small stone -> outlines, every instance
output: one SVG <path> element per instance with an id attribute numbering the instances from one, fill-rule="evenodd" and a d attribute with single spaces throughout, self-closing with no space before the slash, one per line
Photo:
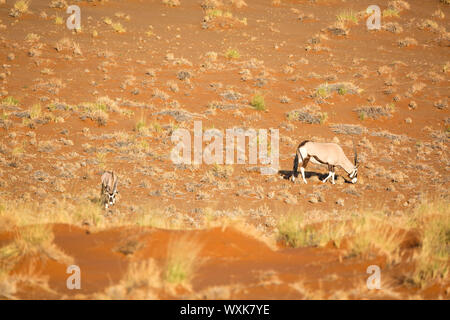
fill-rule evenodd
<path id="1" fill-rule="evenodd" d="M 344 205 L 344 199 L 340 198 L 338 200 L 337 198 L 336 204 L 343 207 Z"/>
<path id="2" fill-rule="evenodd" d="M 408 118 L 405 119 L 405 121 L 407 124 L 411 124 L 412 123 L 412 119 L 408 117 Z"/>

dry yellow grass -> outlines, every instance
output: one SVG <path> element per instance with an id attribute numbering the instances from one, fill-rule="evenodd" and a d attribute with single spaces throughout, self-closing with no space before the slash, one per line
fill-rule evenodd
<path id="1" fill-rule="evenodd" d="M 295 212 L 289 214 L 280 220 L 278 226 L 278 239 L 293 247 L 324 246 L 332 241 L 337 248 L 341 247 L 342 240 L 347 239 L 347 249 L 349 257 L 363 256 L 366 259 L 368 255 L 378 251 L 382 255 L 386 256 L 388 263 L 394 263 L 398 261 L 399 257 L 399 247 L 403 239 L 399 231 L 393 228 L 390 222 L 378 212 L 369 212 L 358 214 L 353 214 L 348 218 L 337 220 L 326 220 L 314 225 L 305 222 L 303 213 Z"/>
<path id="2" fill-rule="evenodd" d="M 156 299 L 158 298 L 156 290 L 162 288 L 162 282 L 161 271 L 159 267 L 153 259 L 151 259 L 138 262 L 131 262 L 122 280 L 116 285 L 108 287 L 103 293 L 95 295 L 94 298 L 99 299 L 117 300 L 132 299 Z"/>
<path id="3" fill-rule="evenodd" d="M 18 17 L 23 14 L 29 12 L 30 1 L 28 0 L 20 0 L 16 1 L 13 7 L 14 8 L 11 8 L 9 15 L 13 17 Z"/>
<path id="4" fill-rule="evenodd" d="M 450 266 L 450 205 L 448 200 L 436 200 L 432 201 L 424 201 L 414 212 L 409 221 L 409 225 L 413 228 L 419 229 L 422 236 L 422 244 L 419 252 L 415 257 L 416 266 L 411 278 L 412 282 L 421 287 L 425 287 L 432 284 L 437 281 L 448 281 Z"/>
<path id="5" fill-rule="evenodd" d="M 51 226 L 46 224 L 35 224 L 15 228 L 14 232 L 15 234 L 12 242 L 0 248 L 0 274 L 3 274 L 3 278 L 7 275 L 12 268 L 24 257 L 55 260 L 68 265 L 73 263 L 73 258 L 69 256 L 62 251 L 53 243 L 54 237 Z"/>
<path id="6" fill-rule="evenodd" d="M 191 280 L 193 279 L 196 270 L 201 263 L 199 256 L 203 246 L 194 238 L 187 236 L 182 236 L 172 239 L 168 245 L 168 252 L 163 274 L 163 278 L 165 282 L 176 285 L 179 284 L 189 288 Z"/>

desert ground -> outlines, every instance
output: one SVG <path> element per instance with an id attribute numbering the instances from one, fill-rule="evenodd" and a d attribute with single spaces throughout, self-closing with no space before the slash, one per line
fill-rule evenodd
<path id="1" fill-rule="evenodd" d="M 448 0 L 363 1 L 323 0 L 92 0 L 88 1 L 0 0 L 0 299 L 449 299 L 450 209 L 449 203 L 450 73 L 450 5 Z M 279 167 L 274 175 L 260 174 L 260 164 L 176 164 L 171 160 L 172 136 L 177 129 L 193 130 L 194 121 L 201 121 L 203 129 L 279 129 Z M 336 168 L 336 184 L 320 182 L 328 174 L 327 166 L 308 163 L 305 185 L 300 177 L 290 182 L 296 147 L 304 140 L 338 143 L 351 161 L 358 151 L 358 182 L 353 185 L 344 170 Z M 108 169 L 119 175 L 117 204 L 105 209 L 100 198 L 101 174 Z M 381 29 L 369 30 L 366 23 L 370 16 L 366 9 L 375 3 L 381 10 Z M 66 24 L 68 5 L 80 6 L 81 28 L 69 29 Z M 68 266 L 79 266 L 81 288 L 68 288 Z M 381 278 L 379 289 L 367 286 L 369 266 L 379 266 Z"/>

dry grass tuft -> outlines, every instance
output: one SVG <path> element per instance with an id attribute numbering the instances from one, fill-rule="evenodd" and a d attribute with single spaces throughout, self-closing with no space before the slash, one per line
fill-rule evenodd
<path id="1" fill-rule="evenodd" d="M 14 8 L 11 8 L 9 15 L 13 17 L 18 17 L 25 13 L 28 13 L 29 11 L 30 0 L 19 0 L 17 1 L 16 1 L 13 7 Z"/>
<path id="2" fill-rule="evenodd" d="M 422 244 L 419 253 L 415 256 L 416 266 L 414 271 L 411 277 L 411 281 L 415 284 L 421 287 L 425 287 L 440 281 L 448 281 L 448 277 L 450 268 L 450 208 L 448 200 L 437 200 L 433 201 L 425 201 L 419 205 L 413 214 L 409 222 L 412 228 L 420 228 L 422 235 Z"/>
<path id="3" fill-rule="evenodd" d="M 34 224 L 15 228 L 14 233 L 14 240 L 9 244 L 0 248 L 0 270 L 7 272 L 13 268 L 15 264 L 25 257 L 50 259 L 58 261 L 68 265 L 73 263 L 73 258 L 69 257 L 63 252 L 53 243 L 54 237 L 51 226 L 46 224 Z"/>
<path id="4" fill-rule="evenodd" d="M 193 279 L 195 272 L 199 265 L 199 255 L 202 249 L 202 245 L 195 239 L 187 236 L 184 236 L 173 239 L 168 245 L 168 250 L 167 259 L 164 268 L 163 277 L 164 281 L 173 284 L 182 284 L 185 286 L 189 287 L 190 281 Z"/>
<path id="5" fill-rule="evenodd" d="M 150 259 L 139 262 L 134 262 L 130 263 L 126 272 L 122 280 L 116 285 L 107 288 L 104 293 L 95 296 L 96 299 L 111 299 L 115 300 L 134 299 L 157 299 L 158 297 L 156 292 L 162 285 L 161 270 L 153 259 Z"/>
<path id="6" fill-rule="evenodd" d="M 180 0 L 162 0 L 162 3 L 165 5 L 172 7 L 176 7 L 181 5 L 181 4 Z"/>
<path id="7" fill-rule="evenodd" d="M 348 257 L 360 257 L 367 258 L 375 252 L 384 255 L 389 263 L 396 263 L 399 259 L 399 250 L 403 237 L 399 231 L 393 228 L 390 223 L 377 212 L 365 212 L 361 215 L 353 214 L 348 218 L 339 220 L 328 220 L 314 224 L 306 223 L 304 214 L 296 212 L 294 212 L 281 219 L 278 225 L 278 239 L 293 247 L 323 246 L 331 242 L 337 247 L 340 248 L 344 240 L 347 240 L 345 248 Z"/>

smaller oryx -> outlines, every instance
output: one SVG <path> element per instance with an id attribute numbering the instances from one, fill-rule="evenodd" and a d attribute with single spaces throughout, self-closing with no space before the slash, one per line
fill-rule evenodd
<path id="1" fill-rule="evenodd" d="M 107 171 L 102 174 L 101 179 L 101 198 L 102 204 L 104 204 L 107 209 L 110 205 L 114 205 L 116 201 L 116 196 L 119 192 L 117 189 L 118 179 L 117 175 L 112 171 Z"/>
<path id="2" fill-rule="evenodd" d="M 294 181 L 298 172 L 297 170 L 301 160 L 302 165 L 300 169 L 304 183 L 308 183 L 305 178 L 305 169 L 310 159 L 314 164 L 322 164 L 328 166 L 329 174 L 322 182 L 326 182 L 331 176 L 331 182 L 335 184 L 334 178 L 335 176 L 335 166 L 339 166 L 347 172 L 352 183 L 357 183 L 358 163 L 356 149 L 354 149 L 354 162 L 353 164 L 346 156 L 340 146 L 334 143 L 323 143 L 308 141 L 304 141 L 297 147 L 296 154 L 293 165 L 293 173 L 290 180 Z"/>

